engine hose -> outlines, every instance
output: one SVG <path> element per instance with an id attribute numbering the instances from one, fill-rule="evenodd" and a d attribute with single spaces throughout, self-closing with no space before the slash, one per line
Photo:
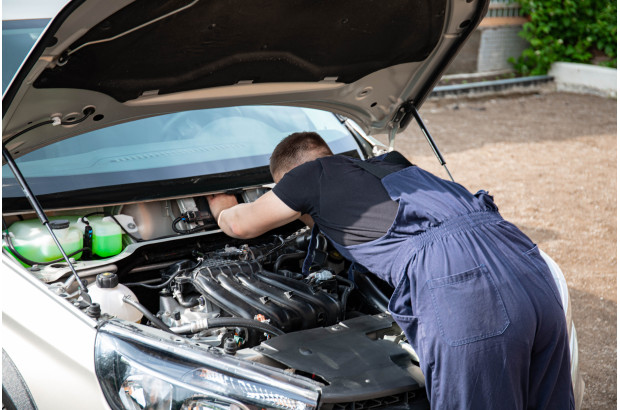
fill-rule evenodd
<path id="1" fill-rule="evenodd" d="M 277 273 L 280 267 L 283 263 L 288 261 L 291 260 L 298 260 L 304 258 L 306 254 L 305 252 L 296 252 L 296 253 L 280 255 L 276 260 L 275 264 L 274 265 L 274 271 Z"/>
<path id="2" fill-rule="evenodd" d="M 124 296 L 122 299 L 123 302 L 128 304 L 132 306 L 142 313 L 142 314 L 156 326 L 162 330 L 171 333 L 176 333 L 162 321 L 154 315 L 151 312 L 138 302 L 134 300 L 129 296 Z"/>
<path id="3" fill-rule="evenodd" d="M 39 265 L 45 266 L 56 263 L 63 262 L 66 260 L 62 257 L 51 261 L 43 262 L 33 261 L 25 257 L 18 252 L 15 248 L 12 242 L 10 235 L 6 233 L 5 237 L 6 243 L 9 249 L 14 256 L 22 262 L 30 266 Z M 89 248 L 84 247 L 80 249 L 67 255 L 69 257 L 74 256 L 89 249 Z"/>
<path id="4" fill-rule="evenodd" d="M 178 334 L 194 333 L 211 328 L 224 327 L 241 327 L 265 332 L 275 336 L 280 336 L 285 334 L 283 331 L 269 324 L 252 319 L 233 317 L 218 317 L 220 318 L 206 319 L 202 319 L 180 326 L 170 328 L 171 331 Z"/>
<path id="5" fill-rule="evenodd" d="M 187 301 L 183 298 L 182 294 L 179 293 L 176 298 L 179 305 L 183 307 L 190 308 L 194 307 L 200 304 L 200 302 L 201 296 L 191 296 Z"/>
<path id="6" fill-rule="evenodd" d="M 354 289 L 355 285 L 352 281 L 336 275 L 335 277 L 337 281 L 341 282 L 345 284 L 343 292 L 341 300 L 341 309 L 342 319 L 346 318 L 345 317 L 347 303 L 348 297 L 352 290 Z"/>

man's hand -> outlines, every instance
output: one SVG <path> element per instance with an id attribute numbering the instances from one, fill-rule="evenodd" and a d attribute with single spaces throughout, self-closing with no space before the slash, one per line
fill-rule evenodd
<path id="1" fill-rule="evenodd" d="M 300 217 L 301 213 L 293 210 L 278 198 L 274 193 L 270 191 L 263 195 L 254 202 L 238 204 L 234 196 L 222 194 L 207 197 L 211 211 L 217 221 L 220 228 L 228 235 L 237 238 L 247 239 L 256 237 L 270 230 L 286 224 Z"/>
<path id="2" fill-rule="evenodd" d="M 226 209 L 230 208 L 238 204 L 237 198 L 233 195 L 225 194 L 217 194 L 213 195 L 208 195 L 207 198 L 211 212 L 219 226 L 219 217 L 222 211 Z"/>

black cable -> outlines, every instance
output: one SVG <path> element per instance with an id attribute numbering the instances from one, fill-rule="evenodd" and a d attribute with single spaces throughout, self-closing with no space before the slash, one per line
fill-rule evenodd
<path id="1" fill-rule="evenodd" d="M 47 120 L 40 122 L 20 131 L 12 136 L 4 142 L 3 141 L 3 146 L 7 146 L 6 145 L 20 136 L 28 132 L 41 126 L 49 124 L 53 124 L 55 122 L 52 118 L 51 120 Z M 91 115 L 96 111 L 93 107 L 87 107 L 84 111 L 84 116 L 76 120 L 70 121 L 61 121 L 60 124 L 63 125 L 74 125 L 80 123 L 84 121 Z"/>
<path id="2" fill-rule="evenodd" d="M 170 276 L 166 281 L 160 284 L 156 285 L 150 285 L 143 283 L 135 282 L 137 283 L 124 283 L 124 285 L 128 287 L 135 286 L 141 286 L 149 289 L 153 289 L 155 290 L 164 288 L 174 280 L 174 278 L 180 274 L 186 272 L 186 270 L 181 270 Z"/>
<path id="3" fill-rule="evenodd" d="M 185 233 L 181 230 L 179 230 L 176 228 L 176 224 L 185 219 L 182 217 L 177 217 L 177 218 L 173 220 L 172 224 L 172 228 L 174 232 L 181 234 Z"/>
<path id="4" fill-rule="evenodd" d="M 159 328 L 165 331 L 170 333 L 174 333 L 166 324 L 154 315 L 151 312 L 138 302 L 132 299 L 128 296 L 122 298 L 123 302 L 128 304 L 132 306 L 142 313 L 149 321 Z"/>
<path id="5" fill-rule="evenodd" d="M 136 242 L 144 242 L 145 240 L 141 238 L 137 238 L 128 231 L 126 229 L 118 220 L 113 214 L 106 215 L 106 212 L 97 211 L 99 212 L 93 212 L 83 216 L 81 219 L 83 223 L 85 218 L 93 215 L 102 214 L 111 217 L 119 226 L 123 232 Z M 181 217 L 175 219 L 172 228 L 176 233 L 183 234 L 193 233 L 204 229 L 208 227 L 206 225 L 195 228 L 191 230 L 184 231 L 175 229 L 175 225 L 183 218 Z M 156 237 L 149 240 L 155 240 L 164 239 L 172 237 L 176 237 L 176 235 L 164 235 L 166 236 Z"/>
<path id="6" fill-rule="evenodd" d="M 124 233 L 128 235 L 130 238 L 136 242 L 144 242 L 145 240 L 141 238 L 136 237 L 126 230 L 126 229 L 118 220 L 113 214 L 106 215 L 106 212 L 97 211 L 99 212 L 94 212 L 84 215 L 81 219 L 85 224 L 84 218 L 94 215 L 101 214 L 109 216 L 117 223 Z M 174 220 L 172 224 L 172 228 L 176 233 L 183 234 L 189 234 L 193 233 L 209 228 L 209 225 L 202 225 L 192 229 L 188 230 L 181 230 L 176 228 L 177 223 L 184 219 L 184 217 L 179 217 Z M 149 240 L 157 240 L 169 238 L 173 237 L 177 237 L 177 235 L 164 235 L 164 236 L 153 238 Z"/>
<path id="7" fill-rule="evenodd" d="M 134 283 L 125 283 L 124 285 L 129 287 L 132 286 L 141 286 L 150 289 L 161 289 L 165 287 L 169 284 L 180 274 L 185 273 L 194 269 L 201 263 L 200 261 L 194 262 L 190 260 L 186 259 L 173 263 L 166 268 L 166 273 L 170 273 L 170 277 L 164 282 L 156 285 L 150 285 L 143 283 L 136 282 Z M 188 267 L 182 268 L 180 265 L 187 262 L 193 265 Z M 173 267 L 177 269 L 176 272 L 169 272 Z"/>
<path id="8" fill-rule="evenodd" d="M 94 211 L 96 212 L 92 212 L 85 215 L 80 218 L 81 222 L 86 223 L 88 223 L 87 220 L 84 219 L 90 217 L 88 216 L 98 215 L 102 214 L 105 215 L 105 212 L 99 211 Z"/>
<path id="9" fill-rule="evenodd" d="M 266 257 L 283 248 L 287 245 L 296 240 L 299 235 L 295 236 L 293 236 L 289 238 L 284 240 L 281 244 L 277 245 L 269 251 L 267 253 L 260 255 L 256 258 L 254 259 L 259 262 L 265 259 Z"/>
<path id="10" fill-rule="evenodd" d="M 83 223 L 86 223 L 85 218 L 95 215 L 103 215 L 110 216 L 121 229 L 125 234 L 126 234 L 132 239 L 137 242 L 141 242 L 145 240 L 141 239 L 134 236 L 125 229 L 125 228 L 115 216 L 111 214 L 110 215 L 106 215 L 106 213 L 101 211 L 94 211 L 96 212 L 92 212 L 85 215 L 80 218 Z"/>
<path id="11" fill-rule="evenodd" d="M 37 265 L 41 265 L 45 266 L 56 263 L 62 262 L 65 260 L 62 257 L 51 261 L 45 262 L 39 262 L 28 259 L 19 253 L 15 248 L 12 242 L 10 235 L 6 233 L 5 238 L 6 242 L 9 249 L 19 260 L 26 264 L 30 266 Z M 87 248 L 82 248 L 78 250 L 67 255 L 69 257 L 74 256 L 89 249 Z"/>
<path id="12" fill-rule="evenodd" d="M 54 123 L 54 120 L 47 120 L 33 125 L 15 134 L 8 139 L 3 143 L 3 146 L 5 146 L 12 141 L 18 137 L 28 132 L 41 126 Z"/>
<path id="13" fill-rule="evenodd" d="M 144 240 L 136 237 L 126 230 L 124 226 L 118 221 L 114 215 L 111 214 L 107 216 L 109 216 L 119 225 L 122 231 L 126 234 L 133 240 L 137 242 L 143 242 Z M 160 238 L 153 238 L 156 239 L 162 239 Z"/>
<path id="14" fill-rule="evenodd" d="M 81 218 L 83 223 L 84 222 L 83 218 L 87 218 L 89 216 L 100 214 L 108 216 L 112 218 L 115 222 L 120 227 L 123 232 L 136 242 L 144 242 L 145 240 L 137 237 L 133 235 L 128 231 L 126 229 L 116 217 L 112 214 L 106 215 L 106 212 L 97 211 L 99 212 L 93 212 L 85 215 Z M 169 238 L 177 236 L 175 235 L 167 235 L 163 236 L 150 239 L 151 240 L 156 240 Z"/>
<path id="15" fill-rule="evenodd" d="M 176 226 L 178 223 L 186 219 L 186 218 L 182 216 L 177 218 L 172 222 L 172 228 L 174 232 L 181 234 L 189 234 L 201 231 L 206 229 L 209 228 L 209 225 L 200 225 L 194 228 L 186 230 L 178 229 Z"/>
<path id="16" fill-rule="evenodd" d="M 136 242 L 144 242 L 145 240 L 137 237 L 132 234 L 128 231 L 126 229 L 116 217 L 112 214 L 107 215 L 106 212 L 98 211 L 84 215 L 81 219 L 85 224 L 87 222 L 83 220 L 89 216 L 97 215 L 99 214 L 111 217 L 115 222 L 119 226 L 123 232 Z M 153 238 L 149 240 L 157 240 L 169 238 L 174 237 L 178 237 L 175 235 L 164 235 L 164 236 Z M 194 232 L 189 232 L 192 233 Z"/>

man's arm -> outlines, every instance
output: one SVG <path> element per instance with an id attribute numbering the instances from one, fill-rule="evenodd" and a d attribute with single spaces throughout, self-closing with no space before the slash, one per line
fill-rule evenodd
<path id="1" fill-rule="evenodd" d="M 220 194 L 207 197 L 211 211 L 217 221 L 220 228 L 228 235 L 237 238 L 246 239 L 258 236 L 270 230 L 286 224 L 293 221 L 301 216 L 301 213 L 293 210 L 277 197 L 273 192 L 269 191 L 253 202 L 247 203 L 237 204 L 236 198 L 232 195 Z"/>
<path id="2" fill-rule="evenodd" d="M 299 220 L 308 226 L 308 227 L 313 228 L 314 224 L 314 220 L 312 218 L 309 214 L 302 214 L 299 218 Z"/>

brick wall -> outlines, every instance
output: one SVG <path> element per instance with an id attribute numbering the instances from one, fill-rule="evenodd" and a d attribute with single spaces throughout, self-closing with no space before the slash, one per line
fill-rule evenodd
<path id="1" fill-rule="evenodd" d="M 445 74 L 479 73 L 511 70 L 512 66 L 507 60 L 511 57 L 517 58 L 529 44 L 518 35 L 527 19 L 519 16 L 518 5 L 508 0 L 492 0 L 490 5 L 488 14 L 468 40 L 447 70 Z"/>
<path id="2" fill-rule="evenodd" d="M 512 69 L 512 65 L 507 60 L 511 57 L 517 58 L 528 45 L 526 41 L 517 35 L 522 28 L 521 25 L 499 25 L 501 26 L 482 27 L 478 29 L 480 32 L 480 37 L 477 62 L 477 72 L 485 72 Z"/>

